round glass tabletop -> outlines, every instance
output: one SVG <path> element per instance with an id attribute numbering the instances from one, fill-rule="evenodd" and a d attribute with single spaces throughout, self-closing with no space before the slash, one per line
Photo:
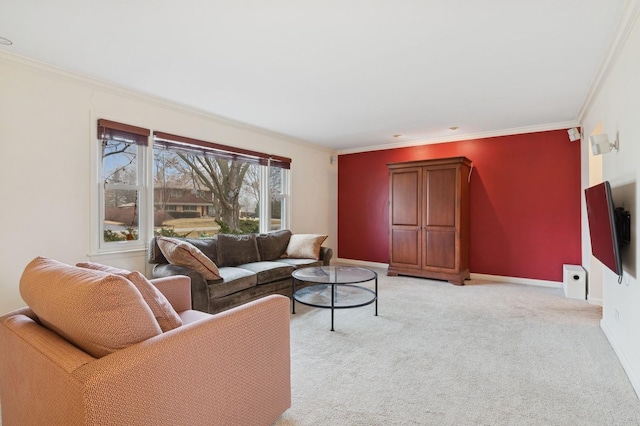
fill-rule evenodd
<path id="1" fill-rule="evenodd" d="M 375 279 L 377 275 L 375 272 L 365 268 L 344 266 L 320 266 L 318 267 L 311 267 L 299 269 L 293 272 L 293 277 L 298 280 L 306 282 L 320 283 L 347 284 L 361 283 Z"/>

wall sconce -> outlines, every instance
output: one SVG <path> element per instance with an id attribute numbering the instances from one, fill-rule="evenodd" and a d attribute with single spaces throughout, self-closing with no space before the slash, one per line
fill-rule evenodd
<path id="1" fill-rule="evenodd" d="M 571 142 L 578 140 L 581 138 L 580 130 L 579 129 L 574 127 L 567 130 L 568 135 Z"/>
<path id="2" fill-rule="evenodd" d="M 607 153 L 614 149 L 619 150 L 619 143 L 617 135 L 614 142 L 610 142 L 608 135 L 603 133 L 591 136 L 590 139 L 593 155 L 599 155 Z"/>

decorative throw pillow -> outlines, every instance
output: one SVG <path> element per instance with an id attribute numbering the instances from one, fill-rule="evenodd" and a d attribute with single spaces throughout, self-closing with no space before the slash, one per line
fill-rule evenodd
<path id="1" fill-rule="evenodd" d="M 268 261 L 280 258 L 285 252 L 292 232 L 288 230 L 280 230 L 271 232 L 264 234 L 257 235 L 257 243 L 261 261 Z"/>
<path id="2" fill-rule="evenodd" d="M 305 258 L 319 260 L 321 245 L 328 236 L 327 235 L 313 234 L 293 234 L 290 239 L 285 254 L 282 256 L 292 258 Z"/>
<path id="3" fill-rule="evenodd" d="M 158 246 L 167 260 L 172 264 L 191 268 L 202 274 L 205 280 L 211 280 L 213 281 L 221 279 L 219 270 L 215 263 L 201 252 L 197 247 L 185 241 L 167 237 L 158 237 L 157 242 Z"/>
<path id="4" fill-rule="evenodd" d="M 90 262 L 77 263 L 76 266 L 105 272 L 121 276 L 130 280 L 140 292 L 153 313 L 159 325 L 163 332 L 169 331 L 182 325 L 182 320 L 165 297 L 144 275 L 137 271 L 130 271 L 116 268 L 106 265 Z"/>
<path id="5" fill-rule="evenodd" d="M 72 266 L 47 258 L 39 257 L 27 264 L 20 281 L 20 294 L 39 319 L 42 325 L 57 333 L 76 346 L 93 356 L 98 358 L 161 334 L 162 332 L 151 310 L 133 284 L 123 277 L 99 271 Z"/>
<path id="6" fill-rule="evenodd" d="M 234 235 L 230 234 L 218 234 L 217 238 L 218 258 L 220 266 L 235 266 L 260 261 L 257 243 L 255 234 Z"/>

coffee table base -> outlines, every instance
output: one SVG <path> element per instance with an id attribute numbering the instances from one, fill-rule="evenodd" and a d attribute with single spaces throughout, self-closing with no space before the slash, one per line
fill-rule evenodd
<path id="1" fill-rule="evenodd" d="M 331 310 L 331 331 L 335 331 L 334 324 L 334 313 L 336 309 L 346 309 L 364 306 L 375 303 L 375 316 L 378 315 L 377 297 L 378 283 L 376 273 L 364 268 L 359 268 L 326 266 L 320 267 L 303 268 L 294 272 L 292 282 L 292 314 L 295 314 L 295 302 L 310 306 Z M 375 280 L 375 291 L 355 284 L 365 282 Z M 296 281 L 316 284 L 296 290 Z"/>

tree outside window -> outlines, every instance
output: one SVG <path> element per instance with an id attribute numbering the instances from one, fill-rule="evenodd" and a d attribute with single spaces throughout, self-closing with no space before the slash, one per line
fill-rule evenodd
<path id="1" fill-rule="evenodd" d="M 154 229 L 157 234 L 196 237 L 208 237 L 216 233 L 255 233 L 260 231 L 262 190 L 262 170 L 276 170 L 267 174 L 269 183 L 268 195 L 264 195 L 264 200 L 273 200 L 269 210 L 273 213 L 264 226 L 269 230 L 280 229 L 283 217 L 281 208 L 283 169 L 275 168 L 255 162 L 222 157 L 202 150 L 172 149 L 159 144 L 154 149 Z M 183 196 L 180 200 L 171 198 L 171 194 L 177 188 L 182 189 Z M 172 211 L 167 208 L 167 201 L 183 204 Z M 197 213 L 192 215 L 183 213 L 187 211 Z"/>

